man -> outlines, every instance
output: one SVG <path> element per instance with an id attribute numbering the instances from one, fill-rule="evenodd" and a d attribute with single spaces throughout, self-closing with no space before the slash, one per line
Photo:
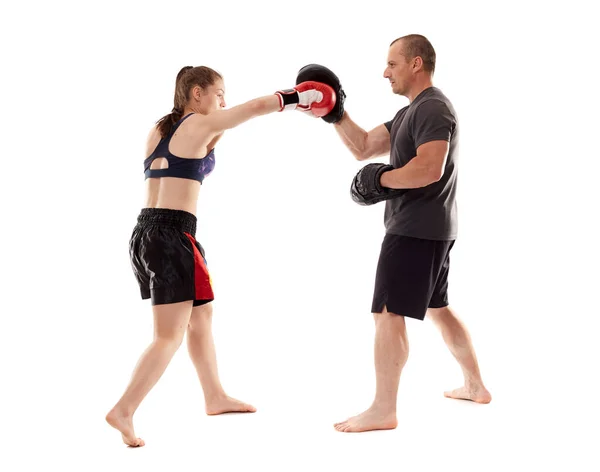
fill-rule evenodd
<path id="1" fill-rule="evenodd" d="M 390 165 L 372 163 L 366 166 L 357 175 L 359 188 L 394 196 L 385 199 L 385 234 L 377 269 L 372 309 L 376 325 L 375 346 L 376 394 L 371 408 L 334 426 L 339 432 L 357 432 L 381 429 L 394 429 L 397 425 L 396 408 L 399 378 L 408 356 L 408 346 L 405 317 L 421 320 L 427 315 L 440 329 L 444 340 L 464 372 L 464 387 L 445 393 L 446 397 L 489 403 L 492 397 L 483 383 L 468 331 L 448 304 L 449 255 L 457 235 L 457 220 L 455 204 L 459 129 L 455 111 L 450 101 L 432 82 L 435 66 L 435 51 L 428 39 L 421 35 L 411 34 L 397 39 L 390 45 L 384 77 L 389 80 L 394 93 L 408 98 L 410 104 L 399 111 L 393 119 L 367 132 L 354 123 L 345 110 L 338 121 L 331 121 L 344 143 L 359 161 L 390 154 Z"/>

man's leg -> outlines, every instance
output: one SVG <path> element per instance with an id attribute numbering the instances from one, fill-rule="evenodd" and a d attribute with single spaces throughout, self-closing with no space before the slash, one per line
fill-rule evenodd
<path id="1" fill-rule="evenodd" d="M 408 342 L 404 317 L 390 313 L 384 308 L 383 313 L 374 313 L 376 328 L 374 353 L 376 376 L 376 392 L 374 401 L 370 408 L 358 416 L 352 417 L 343 422 L 334 425 L 337 430 L 343 432 L 360 432 L 373 430 L 390 429 L 396 428 L 397 424 L 396 410 L 399 381 L 401 372 L 408 358 Z"/>
<path id="2" fill-rule="evenodd" d="M 463 371 L 465 386 L 449 392 L 445 392 L 445 396 L 450 398 L 470 400 L 480 403 L 489 403 L 491 400 L 491 395 L 484 385 L 481 376 L 478 363 L 469 333 L 464 325 L 453 310 L 448 306 L 440 308 L 430 308 L 427 313 L 428 316 L 441 331 L 443 338 L 451 352 L 460 365 Z"/>
<path id="3" fill-rule="evenodd" d="M 478 364 L 469 333 L 454 311 L 450 308 L 448 298 L 448 285 L 450 266 L 450 253 L 454 245 L 454 241 L 440 242 L 440 254 L 443 258 L 429 304 L 427 315 L 441 331 L 443 338 L 451 352 L 461 366 L 466 384 L 461 388 L 445 393 L 445 397 L 470 400 L 480 403 L 487 403 L 491 402 L 491 396 L 483 384 Z"/>
<path id="4" fill-rule="evenodd" d="M 397 426 L 396 407 L 400 374 L 408 358 L 408 342 L 405 321 L 406 317 L 422 321 L 425 317 L 434 281 L 430 275 L 438 270 L 433 266 L 443 254 L 438 255 L 440 242 L 431 241 L 391 234 L 386 234 L 382 243 L 377 269 L 371 311 L 374 315 L 376 324 L 375 345 L 376 389 L 375 400 L 369 409 L 363 413 L 335 425 L 338 431 L 366 431 L 376 429 L 392 429 Z"/>

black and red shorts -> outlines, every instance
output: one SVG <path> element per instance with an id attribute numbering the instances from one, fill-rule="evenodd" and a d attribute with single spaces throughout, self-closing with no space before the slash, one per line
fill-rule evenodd
<path id="1" fill-rule="evenodd" d="M 152 305 L 166 304 L 192 300 L 195 307 L 215 300 L 203 248 L 195 239 L 197 218 L 187 211 L 155 208 L 143 208 L 138 217 L 137 223 L 130 238 L 129 249 L 131 264 L 140 288 L 142 299 L 151 299 Z"/>

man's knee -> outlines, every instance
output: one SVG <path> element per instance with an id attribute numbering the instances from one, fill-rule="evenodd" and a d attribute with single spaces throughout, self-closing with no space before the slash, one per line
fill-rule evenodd
<path id="1" fill-rule="evenodd" d="M 444 324 L 450 322 L 452 322 L 455 318 L 453 311 L 451 310 L 449 306 L 446 306 L 438 308 L 427 308 L 427 317 L 431 319 L 434 323 L 439 324 Z"/>
<path id="2" fill-rule="evenodd" d="M 403 315 L 394 313 L 387 310 L 385 305 L 381 313 L 373 313 L 374 318 L 376 325 L 383 324 L 392 328 L 392 329 L 396 328 L 399 330 L 405 330 L 405 318 Z"/>

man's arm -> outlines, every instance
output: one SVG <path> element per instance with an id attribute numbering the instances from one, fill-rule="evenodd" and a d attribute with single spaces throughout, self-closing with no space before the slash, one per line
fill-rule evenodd
<path id="1" fill-rule="evenodd" d="M 417 155 L 401 168 L 386 172 L 382 174 L 380 182 L 383 187 L 394 189 L 400 189 L 424 187 L 440 180 L 443 174 L 448 153 L 449 147 L 449 142 L 444 140 L 437 140 L 425 143 L 417 148 Z"/>
<path id="2" fill-rule="evenodd" d="M 413 138 L 415 142 L 416 154 L 405 166 L 382 174 L 380 184 L 384 187 L 396 189 L 424 187 L 440 180 L 443 175 L 449 150 L 449 144 L 456 122 L 455 118 L 445 103 L 439 100 L 428 100 L 418 106 L 412 120 L 409 124 Z"/>
<path id="3" fill-rule="evenodd" d="M 389 154 L 390 150 L 390 135 L 386 127 L 382 124 L 367 132 L 356 124 L 345 111 L 342 119 L 333 125 L 344 143 L 357 160 L 362 161 Z"/>

